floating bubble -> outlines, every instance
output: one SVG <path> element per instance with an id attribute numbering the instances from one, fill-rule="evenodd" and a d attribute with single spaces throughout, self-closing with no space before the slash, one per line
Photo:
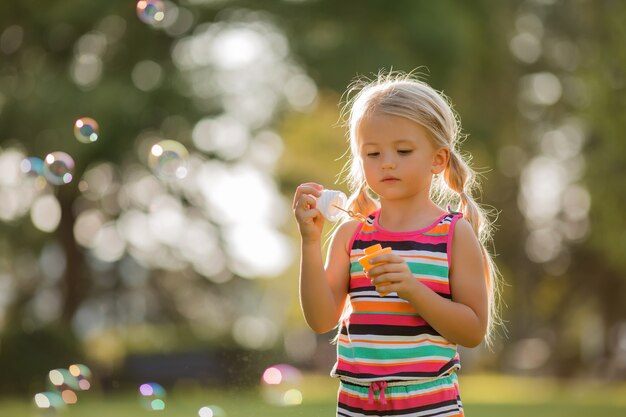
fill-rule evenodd
<path id="1" fill-rule="evenodd" d="M 221 407 L 214 405 L 210 405 L 208 406 L 204 406 L 199 409 L 198 414 L 199 417 L 227 417 L 227 415 L 225 411 Z"/>
<path id="2" fill-rule="evenodd" d="M 142 22 L 152 25 L 159 23 L 164 20 L 165 14 L 165 6 L 163 0 L 139 0 L 136 5 L 136 9 L 137 15 Z"/>
<path id="3" fill-rule="evenodd" d="M 51 184 L 58 185 L 69 184 L 73 178 L 73 172 L 75 164 L 71 156 L 66 153 L 58 151 L 59 152 L 53 152 L 47 155 L 44 160 L 44 167 L 43 172 L 45 177 Z"/>
<path id="4" fill-rule="evenodd" d="M 99 135 L 99 126 L 97 122 L 93 119 L 88 117 L 83 117 L 75 121 L 74 126 L 74 134 L 77 140 L 83 143 L 90 143 L 94 142 L 98 139 Z"/>
<path id="5" fill-rule="evenodd" d="M 80 390 L 79 382 L 76 376 L 72 375 L 68 369 L 58 368 L 50 371 L 48 375 L 49 380 L 54 390 L 60 395 L 61 399 L 64 403 L 69 405 L 74 404 L 78 401 L 77 395 L 74 391 Z"/>
<path id="6" fill-rule="evenodd" d="M 291 388 L 293 389 L 288 389 L 284 394 L 282 398 L 284 406 L 285 405 L 298 405 L 302 404 L 303 397 L 301 392 L 299 389 Z"/>
<path id="7" fill-rule="evenodd" d="M 145 383 L 139 386 L 139 390 L 140 396 L 141 394 L 140 400 L 142 404 L 146 409 L 154 411 L 160 411 L 165 409 L 165 403 L 164 399 L 166 395 L 166 391 L 160 384 L 151 382 L 153 383 Z"/>
<path id="8" fill-rule="evenodd" d="M 36 178 L 44 175 L 44 164 L 43 160 L 37 157 L 27 157 L 21 161 L 20 165 L 20 169 L 26 176 Z"/>
<path id="9" fill-rule="evenodd" d="M 165 179 L 181 179 L 187 176 L 188 170 L 187 166 L 188 162 L 189 154 L 186 148 L 179 142 L 172 140 L 162 140 L 151 147 L 148 159 L 148 163 L 153 172 L 159 177 Z"/>
<path id="10" fill-rule="evenodd" d="M 77 394 L 73 391 L 69 389 L 66 389 L 61 392 L 61 396 L 64 403 L 70 405 L 76 404 L 78 400 Z"/>
<path id="11" fill-rule="evenodd" d="M 68 369 L 60 368 L 56 368 L 58 369 L 51 370 L 48 375 L 50 381 L 54 387 L 60 390 L 67 388 L 71 389 L 76 390 L 80 389 L 77 378 L 73 375 L 72 375 Z"/>
<path id="12" fill-rule="evenodd" d="M 57 409 L 62 408 L 66 405 L 60 394 L 56 392 L 43 392 L 37 393 L 34 397 L 34 401 L 36 406 L 41 409 Z"/>
<path id="13" fill-rule="evenodd" d="M 288 406 L 301 405 L 303 398 L 300 388 L 302 380 L 302 374 L 298 369 L 290 365 L 284 364 L 279 364 L 270 367 L 265 370 L 262 377 L 262 392 L 264 400 L 272 405 Z"/>
<path id="14" fill-rule="evenodd" d="M 157 411 L 164 410 L 165 408 L 165 404 L 163 400 L 161 399 L 153 399 L 150 403 L 150 409 L 153 410 Z"/>
<path id="15" fill-rule="evenodd" d="M 69 366 L 69 370 L 70 374 L 76 378 L 78 382 L 78 388 L 82 391 L 90 390 L 91 384 L 89 380 L 92 378 L 92 373 L 89 367 L 85 365 L 81 364 L 74 364 Z"/>

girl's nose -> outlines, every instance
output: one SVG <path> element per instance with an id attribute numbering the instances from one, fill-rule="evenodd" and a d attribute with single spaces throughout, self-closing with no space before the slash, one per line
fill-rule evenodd
<path id="1" fill-rule="evenodd" d="M 395 160 L 391 157 L 388 156 L 384 158 L 382 162 L 382 168 L 385 169 L 394 169 L 396 166 Z"/>

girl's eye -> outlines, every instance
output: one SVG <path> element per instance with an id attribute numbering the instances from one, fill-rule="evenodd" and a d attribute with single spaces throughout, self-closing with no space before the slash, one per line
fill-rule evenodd
<path id="1" fill-rule="evenodd" d="M 378 152 L 370 152 L 366 154 L 369 157 L 375 157 L 379 156 L 380 153 Z"/>
<path id="2" fill-rule="evenodd" d="M 407 155 L 413 152 L 411 151 L 413 150 L 398 150 L 397 152 L 402 155 Z"/>

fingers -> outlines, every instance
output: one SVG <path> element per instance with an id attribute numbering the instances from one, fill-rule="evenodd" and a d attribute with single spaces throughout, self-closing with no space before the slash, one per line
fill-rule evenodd
<path id="1" fill-rule="evenodd" d="M 298 186 L 295 192 L 292 206 L 295 211 L 298 204 L 302 204 L 301 202 L 302 196 L 308 196 L 319 197 L 324 187 L 318 184 L 310 182 L 311 183 L 305 183 Z"/>
<path id="2" fill-rule="evenodd" d="M 373 278 L 386 273 L 397 272 L 410 272 L 405 260 L 399 256 L 394 254 L 385 254 L 383 255 L 379 255 L 371 259 L 370 262 L 372 264 L 378 264 L 367 271 L 366 274 L 368 277 Z"/>
<path id="3" fill-rule="evenodd" d="M 383 263 L 405 263 L 405 260 L 401 257 L 393 253 L 386 253 L 388 254 L 384 254 L 378 255 L 370 259 L 370 263 L 372 264 Z"/>
<path id="4" fill-rule="evenodd" d="M 299 199 L 294 202 L 294 209 L 297 214 L 307 214 L 307 212 L 311 211 L 316 208 L 317 200 L 309 194 L 302 194 Z"/>
<path id="5" fill-rule="evenodd" d="M 402 273 L 387 273 L 383 275 L 371 279 L 372 284 L 378 288 L 380 286 L 391 285 L 394 283 L 402 281 L 406 276 Z"/>
<path id="6" fill-rule="evenodd" d="M 392 284 L 389 282 L 385 282 L 375 287 L 375 289 L 380 295 L 384 297 L 385 296 L 392 292 L 396 292 L 393 289 Z"/>
<path id="7" fill-rule="evenodd" d="M 402 298 L 401 291 L 405 292 L 417 282 L 414 275 L 410 270 L 405 260 L 399 256 L 392 253 L 388 254 L 379 255 L 371 259 L 371 264 L 381 263 L 368 271 L 366 275 L 370 280 L 375 289 L 381 296 L 385 296 L 390 293 L 395 292 Z"/>

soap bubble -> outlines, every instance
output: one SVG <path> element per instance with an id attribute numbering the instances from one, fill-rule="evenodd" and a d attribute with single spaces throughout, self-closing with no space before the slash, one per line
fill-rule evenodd
<path id="1" fill-rule="evenodd" d="M 20 169 L 22 173 L 29 177 L 36 178 L 44 175 L 44 164 L 43 160 L 37 157 L 27 157 L 22 160 L 20 164 Z"/>
<path id="2" fill-rule="evenodd" d="M 75 164 L 71 156 L 66 153 L 58 151 L 59 152 L 53 152 L 47 155 L 44 160 L 44 167 L 43 172 L 46 178 L 51 184 L 58 185 L 68 184 L 73 180 L 73 172 Z"/>
<path id="3" fill-rule="evenodd" d="M 214 405 L 208 405 L 210 406 L 205 406 L 200 408 L 198 412 L 198 416 L 201 417 L 227 417 L 227 415 L 225 411 L 221 407 Z"/>
<path id="4" fill-rule="evenodd" d="M 65 388 L 73 389 L 77 390 L 80 389 L 77 378 L 73 375 L 72 375 L 68 369 L 61 368 L 57 368 L 50 371 L 48 375 L 50 381 L 55 388 L 62 390 Z"/>
<path id="5" fill-rule="evenodd" d="M 143 406 L 147 409 L 153 411 L 160 411 L 165 409 L 165 403 L 164 399 L 166 395 L 166 391 L 160 384 L 151 382 L 153 383 L 145 383 L 139 386 L 139 391 L 141 396 L 140 399 Z"/>
<path id="6" fill-rule="evenodd" d="M 34 401 L 36 406 L 41 409 L 55 409 L 64 408 L 65 404 L 64 400 L 58 392 L 48 391 L 50 392 L 45 392 L 37 393 L 34 397 Z"/>
<path id="7" fill-rule="evenodd" d="M 300 405 L 303 399 L 300 387 L 302 380 L 302 374 L 298 369 L 290 365 L 284 364 L 280 364 L 269 367 L 265 370 L 262 377 L 262 390 L 263 398 L 270 404 L 282 406 L 289 406 Z"/>
<path id="8" fill-rule="evenodd" d="M 81 391 L 85 391 L 90 389 L 91 385 L 90 379 L 92 378 L 92 373 L 90 369 L 86 365 L 80 364 L 72 364 L 68 369 L 71 375 L 76 378 L 78 387 Z"/>
<path id="9" fill-rule="evenodd" d="M 74 391 L 70 389 L 65 389 L 61 391 L 61 396 L 64 403 L 70 405 L 76 404 L 78 400 L 77 394 Z"/>
<path id="10" fill-rule="evenodd" d="M 78 399 L 76 392 L 81 389 L 78 379 L 68 369 L 58 368 L 50 371 L 48 374 L 49 385 L 51 385 L 54 391 L 58 393 L 65 404 L 71 405 L 77 403 Z"/>
<path id="11" fill-rule="evenodd" d="M 148 163 L 153 172 L 159 177 L 163 179 L 181 179 L 187 176 L 188 170 L 187 166 L 188 162 L 189 154 L 186 148 L 179 142 L 172 140 L 162 140 L 151 147 L 148 159 Z"/>
<path id="12" fill-rule="evenodd" d="M 87 117 L 83 117 L 75 121 L 74 126 L 74 134 L 77 140 L 83 143 L 90 143 L 94 142 L 98 139 L 99 135 L 99 128 L 98 124 L 94 119 Z"/>
<path id="13" fill-rule="evenodd" d="M 136 9 L 137 15 L 142 22 L 152 25 L 154 25 L 164 20 L 165 15 L 164 12 L 165 8 L 163 0 L 139 0 L 136 5 Z"/>

